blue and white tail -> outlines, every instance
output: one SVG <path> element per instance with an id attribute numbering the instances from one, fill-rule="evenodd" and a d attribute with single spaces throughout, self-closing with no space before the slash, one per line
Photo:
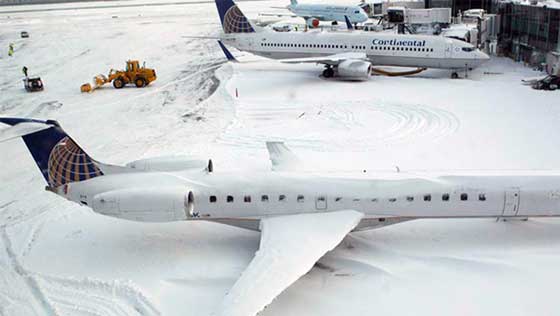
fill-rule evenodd
<path id="1" fill-rule="evenodd" d="M 99 163 L 94 160 L 68 136 L 56 121 L 50 120 L 45 121 L 22 118 L 12 118 L 0 117 L 0 122 L 12 126 L 15 130 L 16 136 L 21 136 L 36 163 L 48 184 L 49 187 L 56 188 L 69 183 L 83 181 L 103 175 L 103 173 L 99 167 Z"/>
<path id="2" fill-rule="evenodd" d="M 217 8 L 221 21 L 223 29 L 225 33 L 254 33 L 255 30 L 246 17 L 232 0 L 215 0 Z"/>
<path id="3" fill-rule="evenodd" d="M 290 0 L 292 6 L 294 6 L 298 5 L 298 1 L 296 0 Z"/>

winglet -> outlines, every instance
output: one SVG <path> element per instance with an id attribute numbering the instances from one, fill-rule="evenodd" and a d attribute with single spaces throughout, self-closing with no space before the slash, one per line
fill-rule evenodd
<path id="1" fill-rule="evenodd" d="M 353 30 L 354 28 L 351 23 L 347 15 L 344 16 L 345 18 L 346 25 L 348 30 Z"/>
<path id="2" fill-rule="evenodd" d="M 229 61 L 234 62 L 238 62 L 238 61 L 233 55 L 226 47 L 222 42 L 221 40 L 218 40 L 218 43 L 224 54 L 228 60 Z"/>
<path id="3" fill-rule="evenodd" d="M 297 166 L 300 161 L 296 155 L 282 142 L 266 142 L 267 148 L 272 165 L 272 170 L 286 170 L 293 169 Z"/>

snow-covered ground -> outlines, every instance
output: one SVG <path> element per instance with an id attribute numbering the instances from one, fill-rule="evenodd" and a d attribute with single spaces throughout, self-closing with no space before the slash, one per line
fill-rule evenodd
<path id="1" fill-rule="evenodd" d="M 281 140 L 318 168 L 360 172 L 364 169 L 393 170 L 397 165 L 402 170 L 560 170 L 560 148 L 556 139 L 560 128 L 560 93 L 536 91 L 520 84 L 520 79 L 540 75 L 507 59 L 496 58 L 464 80 L 450 80 L 448 72 L 433 70 L 407 78 L 372 77 L 368 82 L 353 83 L 320 79 L 318 65 L 284 65 L 235 52 L 246 63 L 227 65 L 216 42 L 185 39 L 184 35 L 217 35 L 221 28 L 213 3 L 0 14 L 0 115 L 57 119 L 69 134 L 97 160 L 117 164 L 158 155 L 183 154 L 213 159 L 216 169 L 259 170 L 270 169 L 264 140 Z M 0 144 L 0 315 L 208 315 L 217 307 L 258 249 L 259 233 L 199 221 L 158 224 L 133 223 L 102 216 L 44 191 L 44 182 L 21 140 Z M 490 220 L 435 220 L 410 222 L 372 231 L 353 234 L 271 304 L 261 315 L 557 315 L 560 310 L 556 303 L 556 286 L 560 278 L 560 220 L 542 220 L 523 222 L 497 222 Z M 157 70 L 158 80 L 146 89 L 129 88 L 118 91 L 109 86 L 90 94 L 81 94 L 78 87 L 96 74 L 122 67 L 127 58 L 138 58 Z M 25 65 L 45 81 L 46 91 L 29 95 L 23 90 L 21 68 Z M 284 1 L 243 2 L 239 5 L 250 17 Z M 15 57 L 6 57 L 9 42 L 15 43 Z M 19 39 L 19 31 L 29 31 L 30 39 Z M 68 7 L 76 3 L 33 7 Z"/>

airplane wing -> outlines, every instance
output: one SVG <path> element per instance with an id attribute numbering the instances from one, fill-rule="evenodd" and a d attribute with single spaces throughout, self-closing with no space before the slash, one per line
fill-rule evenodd
<path id="1" fill-rule="evenodd" d="M 294 14 L 273 13 L 259 13 L 259 16 L 265 16 L 282 17 L 291 17 L 293 18 L 300 17 Z"/>
<path id="2" fill-rule="evenodd" d="M 350 53 L 343 53 L 332 55 L 317 57 L 298 58 L 279 60 L 283 63 L 293 64 L 300 63 L 314 63 L 325 64 L 335 66 L 339 64 L 343 61 L 352 59 L 353 60 L 360 60 L 369 61 L 365 53 L 348 52 Z"/>
<path id="3" fill-rule="evenodd" d="M 299 164 L 301 164 L 301 162 L 295 154 L 282 142 L 266 142 L 267 149 L 269 153 L 269 157 L 271 161 L 272 165 L 272 170 L 278 171 L 279 170 L 289 170 L 295 168 Z"/>
<path id="4" fill-rule="evenodd" d="M 345 211 L 313 213 L 283 216 L 262 219 L 260 225 L 262 233 L 260 247 L 249 265 L 226 296 L 221 306 L 218 315 L 223 316 L 254 316 L 269 304 L 283 291 L 312 268 L 318 259 L 338 245 L 346 235 L 358 225 L 364 214 L 356 211 L 349 210 Z"/>

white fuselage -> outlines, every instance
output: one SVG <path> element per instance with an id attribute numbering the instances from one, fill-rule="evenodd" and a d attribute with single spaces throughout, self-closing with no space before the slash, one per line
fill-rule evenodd
<path id="1" fill-rule="evenodd" d="M 241 50 L 272 59 L 284 59 L 329 56 L 342 53 L 355 52 L 364 52 L 373 65 L 453 69 L 475 68 L 488 60 L 488 56 L 468 43 L 439 36 L 411 35 L 365 32 L 356 31 L 352 32 L 330 32 L 320 31 L 298 32 L 269 32 L 263 32 L 239 34 L 223 34 L 223 41 Z"/>
<path id="2" fill-rule="evenodd" d="M 298 16 L 309 18 L 314 18 L 321 21 L 338 21 L 345 22 L 345 17 L 346 15 L 351 23 L 359 23 L 367 21 L 368 17 L 361 7 L 355 6 L 341 6 L 317 4 L 296 4 L 294 5 L 288 5 L 288 10 Z"/>
<path id="3" fill-rule="evenodd" d="M 70 184 L 65 188 L 59 188 L 58 193 L 73 201 L 90 206 L 96 212 L 115 217 L 140 221 L 169 221 L 195 219 L 220 221 L 239 226 L 257 229 L 258 225 L 246 225 L 242 222 L 257 222 L 260 218 L 279 215 L 338 211 L 351 209 L 364 213 L 366 219 L 384 217 L 382 221 L 393 219 L 496 217 L 560 216 L 560 176 L 532 174 L 518 175 L 478 175 L 422 176 L 414 174 L 399 173 L 371 176 L 363 174 L 352 176 L 342 176 L 276 172 L 254 174 L 208 173 L 201 171 L 184 171 L 180 172 L 139 172 L 108 175 Z M 362 227 L 379 226 L 369 223 Z"/>

